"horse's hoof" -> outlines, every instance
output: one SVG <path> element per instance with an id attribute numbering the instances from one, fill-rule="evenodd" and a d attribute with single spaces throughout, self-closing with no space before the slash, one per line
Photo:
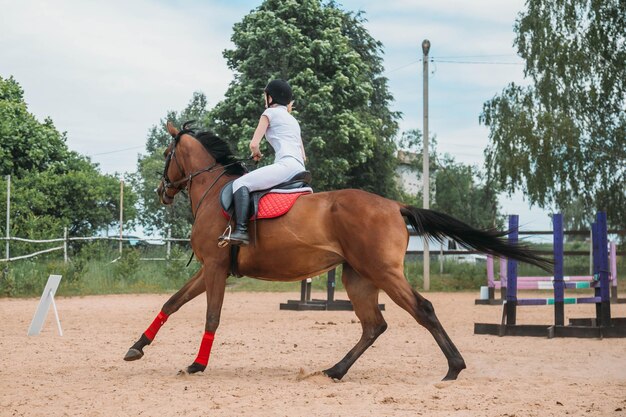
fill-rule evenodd
<path id="1" fill-rule="evenodd" d="M 448 372 L 444 378 L 441 380 L 444 381 L 456 380 L 461 371 L 466 367 L 464 363 L 458 367 L 452 368 L 450 368 Z"/>
<path id="2" fill-rule="evenodd" d="M 187 373 L 189 374 L 193 374 L 198 372 L 202 372 L 206 369 L 206 365 L 202 365 L 196 362 L 192 363 L 187 369 Z"/>
<path id="3" fill-rule="evenodd" d="M 137 360 L 143 357 L 144 355 L 143 351 L 134 348 L 130 348 L 124 358 L 125 361 L 132 361 Z"/>
<path id="4" fill-rule="evenodd" d="M 338 371 L 332 368 L 331 368 L 323 371 L 322 372 L 323 374 L 332 379 L 338 381 L 342 379 L 344 375 L 345 374 L 342 374 Z"/>

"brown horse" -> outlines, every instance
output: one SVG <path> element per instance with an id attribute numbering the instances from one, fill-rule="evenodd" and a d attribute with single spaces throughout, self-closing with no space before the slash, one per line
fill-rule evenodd
<path id="1" fill-rule="evenodd" d="M 242 246 L 239 257 L 239 272 L 245 276 L 274 281 L 296 281 L 315 276 L 342 265 L 342 282 L 362 326 L 362 337 L 343 359 L 323 372 L 331 378 L 341 379 L 360 356 L 386 330 L 387 325 L 378 307 L 378 297 L 380 289 L 431 333 L 447 359 L 449 368 L 444 380 L 455 379 L 466 366 L 463 358 L 441 325 L 430 302 L 411 287 L 404 276 L 403 266 L 409 235 L 405 218 L 422 235 L 441 239 L 446 236 L 465 246 L 491 254 L 533 264 L 549 270 L 550 263 L 523 246 L 510 246 L 499 232 L 478 230 L 442 213 L 413 207 L 359 190 L 349 189 L 330 192 L 321 192 L 300 197 L 290 211 L 282 217 L 258 221 L 249 246 Z M 158 316 L 127 353 L 125 360 L 135 360 L 144 356 L 143 348 L 151 342 L 163 323 L 185 303 L 204 292 L 207 298 L 205 331 L 196 360 L 186 370 L 191 373 L 205 370 L 220 316 L 230 265 L 230 249 L 217 247 L 217 240 L 228 225 L 218 200 L 221 187 L 244 172 L 222 139 L 205 133 L 194 136 L 184 128 L 180 132 L 168 122 L 168 129 L 174 139 L 165 152 L 166 162 L 163 178 L 157 191 L 162 203 L 171 204 L 176 193 L 187 188 L 195 220 L 191 236 L 191 246 L 202 267 L 175 295 L 164 304 Z"/>

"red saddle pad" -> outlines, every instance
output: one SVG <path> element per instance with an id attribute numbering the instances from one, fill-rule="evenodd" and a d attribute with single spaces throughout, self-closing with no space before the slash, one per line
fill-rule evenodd
<path id="1" fill-rule="evenodd" d="M 310 194 L 310 192 L 299 192 L 297 193 L 268 193 L 260 199 L 258 211 L 256 219 L 263 219 L 279 217 L 287 213 L 291 208 L 299 197 L 306 194 Z"/>
<path id="2" fill-rule="evenodd" d="M 291 208 L 299 197 L 306 194 L 311 194 L 311 191 L 303 191 L 305 192 L 285 193 L 269 193 L 260 198 L 258 212 L 256 216 L 251 216 L 250 220 L 275 218 L 286 214 Z M 226 218 L 230 218 L 229 214 L 222 209 L 222 213 Z"/>

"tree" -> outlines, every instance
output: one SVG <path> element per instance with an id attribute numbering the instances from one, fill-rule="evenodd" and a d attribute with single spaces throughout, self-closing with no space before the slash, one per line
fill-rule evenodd
<path id="1" fill-rule="evenodd" d="M 607 211 L 609 224 L 626 227 L 626 66 L 626 17 L 623 0 L 574 0 L 569 2 L 540 0 L 529 0 L 515 25 L 517 52 L 526 61 L 525 74 L 532 84 L 525 87 L 512 83 L 499 95 L 484 104 L 481 122 L 489 127 L 491 142 L 485 153 L 488 177 L 509 194 L 521 188 L 532 203 L 544 207 L 554 206 L 565 210 L 573 201 L 583 205 L 588 215 L 600 208 Z"/>
<path id="2" fill-rule="evenodd" d="M 96 165 L 87 158 L 67 149 L 65 133 L 58 132 L 50 118 L 41 123 L 30 113 L 23 99 L 23 90 L 13 78 L 0 78 L 0 176 L 12 175 L 11 213 L 12 235 L 35 238 L 58 237 L 66 226 L 71 235 L 91 235 L 115 223 L 119 218 L 119 180 L 113 176 L 101 174 Z M 131 222 L 136 213 L 134 206 L 135 198 L 130 188 L 125 188 L 125 203 L 124 218 Z M 2 201 L 6 201 L 6 187 L 1 187 Z"/>
<path id="3" fill-rule="evenodd" d="M 307 168 L 313 172 L 314 186 L 318 191 L 350 187 L 360 188 L 390 197 L 398 197 L 394 179 L 395 157 L 395 145 L 393 139 L 396 134 L 399 115 L 388 108 L 392 98 L 382 73 L 382 44 L 371 37 L 362 24 L 365 20 L 361 13 L 354 14 L 340 10 L 335 2 L 324 4 L 319 0 L 266 0 L 234 26 L 232 38 L 235 48 L 224 52 L 228 66 L 236 74 L 223 100 L 210 112 L 209 121 L 219 135 L 228 140 L 243 158 L 249 154 L 248 145 L 263 109 L 262 92 L 267 82 L 273 78 L 282 78 L 291 82 L 295 95 L 294 114 L 300 122 L 308 160 Z"/>
<path id="4" fill-rule="evenodd" d="M 54 126 L 52 120 L 47 117 L 42 124 L 29 112 L 23 98 L 23 91 L 20 85 L 11 77 L 5 80 L 0 76 L 0 136 L 1 140 L 0 155 L 0 175 L 10 175 L 20 178 L 30 173 L 43 171 L 53 165 L 63 164 L 69 153 L 65 143 L 66 139 L 64 134 L 59 133 Z"/>
<path id="5" fill-rule="evenodd" d="M 499 212 L 499 207 L 496 190 L 488 185 L 479 183 L 482 177 L 477 167 L 458 163 L 449 155 L 445 154 L 436 172 L 434 180 L 435 184 L 435 192 L 433 208 L 451 215 L 476 227 L 483 228 L 502 228 L 504 224 L 504 218 Z"/>
<path id="6" fill-rule="evenodd" d="M 146 146 L 147 154 L 139 157 L 137 172 L 132 175 L 133 188 L 139 193 L 139 204 L 140 210 L 139 221 L 147 232 L 161 231 L 163 233 L 170 228 L 173 237 L 186 237 L 190 232 L 193 219 L 188 199 L 179 197 L 175 199 L 173 204 L 167 207 L 162 205 L 159 201 L 155 191 L 162 177 L 165 163 L 163 153 L 172 139 L 166 128 L 166 124 L 168 120 L 172 121 L 175 125 L 180 127 L 187 121 L 206 119 L 207 111 L 207 103 L 206 98 L 202 93 L 196 92 L 185 109 L 180 112 L 170 111 L 165 118 L 161 120 L 159 124 L 152 127 L 149 131 Z M 205 130 L 201 123 L 196 123 L 193 127 L 199 130 Z"/>
<path id="7" fill-rule="evenodd" d="M 436 150 L 437 141 L 435 136 L 429 142 L 430 196 L 430 207 L 436 210 L 444 212 L 476 227 L 485 228 L 502 228 L 504 220 L 499 211 L 500 207 L 497 199 L 497 190 L 487 183 L 483 183 L 483 174 L 477 167 L 459 163 L 449 154 L 440 155 Z M 413 156 L 410 164 L 416 175 L 421 176 L 423 164 L 423 145 L 421 132 L 417 128 L 402 133 L 397 146 L 405 152 Z M 404 195 L 403 201 L 408 201 L 420 207 L 423 205 L 423 195 L 421 191 L 416 196 Z"/>

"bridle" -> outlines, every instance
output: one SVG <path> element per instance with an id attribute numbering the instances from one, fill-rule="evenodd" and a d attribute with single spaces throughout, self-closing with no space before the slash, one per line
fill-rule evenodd
<path id="1" fill-rule="evenodd" d="M 163 184 L 164 188 L 164 192 L 169 189 L 173 189 L 176 191 L 174 195 L 179 192 L 187 188 L 188 183 L 191 179 L 190 176 L 185 176 L 184 170 L 179 163 L 176 158 L 176 145 L 178 142 L 179 137 L 177 136 L 173 143 L 173 149 L 166 157 L 165 165 L 161 180 Z M 177 168 L 182 176 L 182 178 L 176 181 L 172 181 L 169 179 L 168 172 L 170 164 L 172 160 L 176 163 Z M 169 198 L 173 198 L 173 196 L 168 195 Z M 182 183 L 185 185 L 181 187 Z"/>
<path id="2" fill-rule="evenodd" d="M 202 174 L 208 172 L 216 172 L 221 169 L 222 171 L 214 180 L 201 197 L 192 213 L 194 220 L 202 202 L 221 177 L 226 174 L 226 168 L 240 162 L 236 162 L 225 165 L 221 165 L 216 162 L 208 166 L 186 175 L 184 170 L 176 157 L 176 147 L 179 142 L 182 135 L 187 134 L 194 135 L 195 131 L 187 127 L 194 121 L 184 123 L 182 128 L 175 137 L 170 145 L 172 148 L 171 152 L 167 155 L 164 169 L 161 180 L 163 187 L 162 194 L 166 195 L 169 199 L 173 200 L 176 194 L 181 191 L 187 190 L 190 202 L 193 208 L 193 204 L 190 191 L 193 179 Z M 182 177 L 181 179 L 175 181 L 171 181 L 168 175 L 168 170 L 173 159 Z M 168 190 L 175 190 L 172 196 L 167 193 Z"/>

